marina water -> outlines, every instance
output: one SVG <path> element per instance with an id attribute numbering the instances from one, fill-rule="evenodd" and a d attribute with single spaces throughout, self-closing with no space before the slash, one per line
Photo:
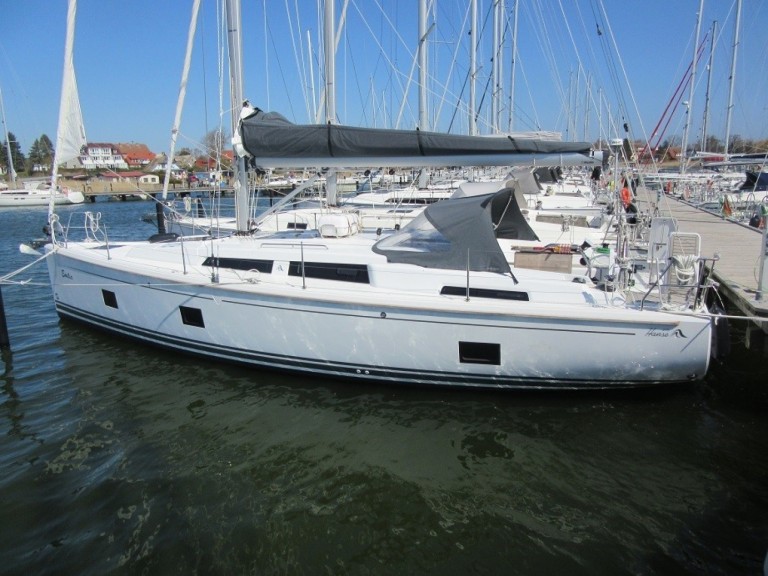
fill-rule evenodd
<path id="1" fill-rule="evenodd" d="M 3 357 L 0 457 L 0 571 L 4 574 L 590 574 L 760 574 L 768 545 L 768 382 L 765 358 L 742 349 L 736 328 L 732 355 L 702 382 L 687 386 L 635 392 L 531 393 L 409 389 L 289 376 L 202 361 L 115 338 L 56 318 L 45 264 L 16 277 L 29 283 L 2 287 L 13 352 Z M 101 211 L 111 240 L 146 238 L 156 230 L 140 217 L 155 210 L 150 202 L 102 202 L 60 209 L 62 224 L 86 210 Z M 46 209 L 1 210 L 3 275 L 32 260 L 18 251 L 18 244 L 40 236 Z M 552 350 L 553 354 L 590 354 L 589 350 Z"/>

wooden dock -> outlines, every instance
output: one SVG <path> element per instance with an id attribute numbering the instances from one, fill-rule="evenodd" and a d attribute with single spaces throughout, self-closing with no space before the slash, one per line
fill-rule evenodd
<path id="1" fill-rule="evenodd" d="M 763 241 L 763 231 L 713 213 L 698 208 L 682 200 L 664 194 L 660 199 L 659 212 L 663 215 L 670 215 L 677 220 L 679 232 L 698 233 L 701 238 L 701 256 L 709 259 L 719 254 L 719 259 L 714 264 L 708 263 L 708 267 L 713 268 L 713 276 L 720 285 L 718 289 L 721 294 L 744 315 L 753 318 L 765 318 L 766 322 L 757 320 L 753 325 L 761 328 L 764 333 L 768 335 L 768 283 L 764 282 L 762 295 L 758 296 L 758 280 L 760 269 L 761 245 Z M 647 211 L 651 204 L 643 199 L 642 189 L 638 195 L 641 211 Z M 656 201 L 655 194 L 651 201 Z"/>

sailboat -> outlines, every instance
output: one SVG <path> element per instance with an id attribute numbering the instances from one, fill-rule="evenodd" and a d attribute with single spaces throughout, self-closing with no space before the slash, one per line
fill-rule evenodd
<path id="1" fill-rule="evenodd" d="M 0 190 L 0 207 L 32 207 L 47 206 L 52 202 L 58 205 L 83 203 L 84 199 L 82 192 L 76 191 L 66 188 L 61 188 L 53 190 L 45 186 L 32 188 L 31 187 L 11 188 L 4 190 Z"/>
<path id="2" fill-rule="evenodd" d="M 68 8 L 67 27 L 67 44 L 65 48 L 65 59 L 63 73 L 58 126 L 51 181 L 47 187 L 39 184 L 33 187 L 0 191 L 0 207 L 17 206 L 50 206 L 64 204 L 76 204 L 84 202 L 84 194 L 58 185 L 58 166 L 75 159 L 80 155 L 82 147 L 86 145 L 86 140 L 75 74 L 73 58 L 73 48 L 76 7 L 76 0 L 70 0 Z M 3 123 L 5 123 L 3 111 Z M 8 153 L 10 159 L 10 147 Z"/>
<path id="3" fill-rule="evenodd" d="M 5 111 L 1 92 L 0 95 L 0 110 L 4 131 L 8 164 L 8 174 L 11 186 L 6 185 L 0 189 L 0 207 L 48 206 L 52 195 L 54 204 L 62 204 L 79 203 L 85 201 L 82 193 L 65 189 L 55 189 L 52 194 L 48 186 L 41 186 L 41 182 L 29 182 L 23 183 L 18 180 L 13 161 L 9 135 L 5 115 Z"/>
<path id="4" fill-rule="evenodd" d="M 647 299 L 635 301 L 596 285 L 583 276 L 512 268 L 499 240 L 515 232 L 519 214 L 511 209 L 514 190 L 503 188 L 427 206 L 421 214 L 389 236 L 372 233 L 347 234 L 332 215 L 312 229 L 257 232 L 248 230 L 247 210 L 238 210 L 238 233 L 223 238 L 156 235 L 146 241 L 114 242 L 93 215 L 84 214 L 85 241 L 77 241 L 75 224 L 63 229 L 52 211 L 50 243 L 45 246 L 55 308 L 60 317 L 169 350 L 259 368 L 358 381 L 422 386 L 559 389 L 618 388 L 698 381 L 707 373 L 713 325 L 704 308 L 677 310 Z M 233 119 L 233 145 L 237 154 L 238 200 L 246 206 L 245 163 L 262 169 L 304 166 L 340 167 L 547 164 L 587 164 L 592 161 L 589 144 L 348 127 L 336 125 L 294 125 L 278 114 L 265 113 L 243 100 L 240 73 L 240 13 L 232 0 L 227 5 L 232 100 L 243 106 L 240 116 Z"/>

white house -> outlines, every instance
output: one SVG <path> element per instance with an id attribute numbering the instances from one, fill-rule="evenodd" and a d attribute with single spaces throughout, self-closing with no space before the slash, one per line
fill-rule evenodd
<path id="1" fill-rule="evenodd" d="M 83 168 L 87 170 L 97 170 L 101 169 L 108 170 L 125 170 L 129 168 L 117 147 L 108 143 L 89 143 L 85 146 L 84 153 L 80 158 L 80 160 Z"/>

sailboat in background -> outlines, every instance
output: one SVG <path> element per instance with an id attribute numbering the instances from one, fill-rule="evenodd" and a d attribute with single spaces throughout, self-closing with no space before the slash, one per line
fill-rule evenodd
<path id="1" fill-rule="evenodd" d="M 2 96 L 2 92 L 0 89 L 0 119 L 2 120 L 5 143 L 7 163 L 6 170 L 7 176 L 13 188 L 16 188 L 17 182 L 17 174 L 14 165 L 11 145 L 5 114 L 5 110 Z M 0 183 L 0 190 L 4 190 L 8 188 L 8 185 L 4 183 Z"/>
<path id="2" fill-rule="evenodd" d="M 87 142 L 77 86 L 74 64 L 74 37 L 77 0 L 70 0 L 68 5 L 66 41 L 58 125 L 50 188 L 51 192 L 49 206 L 51 211 L 59 196 L 64 196 L 72 203 L 79 203 L 84 201 L 84 195 L 80 192 L 60 188 L 58 184 L 58 174 L 59 166 L 79 157 L 83 148 Z"/>
<path id="3" fill-rule="evenodd" d="M 73 60 L 73 42 L 76 7 L 76 0 L 70 0 L 68 11 L 67 45 L 65 51 L 65 59 L 56 143 L 50 184 L 46 187 L 38 181 L 28 183 L 24 186 L 0 191 L 0 207 L 49 206 L 67 204 L 76 204 L 84 202 L 84 196 L 81 192 L 59 187 L 57 182 L 59 165 L 80 157 L 82 147 L 87 144 L 78 93 Z M 6 141 L 8 145 L 9 167 L 16 184 L 15 173 L 12 164 L 10 146 L 6 127 Z M 3 123 L 5 127 L 5 117 L 3 109 Z"/>

